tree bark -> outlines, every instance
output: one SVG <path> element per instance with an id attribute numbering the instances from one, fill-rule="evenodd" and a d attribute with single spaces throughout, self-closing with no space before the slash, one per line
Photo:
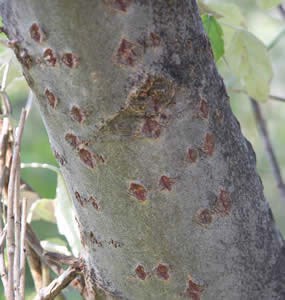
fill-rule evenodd
<path id="1" fill-rule="evenodd" d="M 284 243 L 273 220 L 270 208 L 264 198 L 262 184 L 255 168 L 255 155 L 250 144 L 242 135 L 238 122 L 232 114 L 223 81 L 217 72 L 209 42 L 203 30 L 195 0 L 121 0 L 75 1 L 6 0 L 1 2 L 1 12 L 6 30 L 27 80 L 37 97 L 43 119 L 55 154 L 75 205 L 86 264 L 86 277 L 93 287 L 97 286 L 118 299 L 285 299 Z"/>

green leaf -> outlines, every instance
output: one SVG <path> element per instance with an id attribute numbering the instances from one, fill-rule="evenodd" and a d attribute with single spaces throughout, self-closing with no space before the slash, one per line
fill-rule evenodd
<path id="1" fill-rule="evenodd" d="M 39 199 L 32 204 L 28 214 L 27 220 L 30 224 L 31 221 L 39 220 L 42 220 L 54 223 L 56 222 L 54 214 L 54 200 L 50 199 Z"/>
<path id="2" fill-rule="evenodd" d="M 262 8 L 263 9 L 270 9 L 278 5 L 283 1 L 281 0 L 257 0 L 257 2 L 258 6 Z"/>
<path id="3" fill-rule="evenodd" d="M 67 190 L 62 174 L 58 173 L 57 182 L 56 196 L 55 203 L 55 214 L 58 228 L 59 232 L 65 236 L 74 255 L 77 257 L 80 251 L 81 247 L 79 231 L 78 227 L 75 220 L 75 212 L 72 201 Z"/>
<path id="4" fill-rule="evenodd" d="M 219 18 L 219 24 L 221 24 L 223 31 L 223 36 L 225 47 L 226 50 L 229 46 L 234 35 L 235 31 L 241 27 L 245 28 L 246 26 L 246 20 L 238 6 L 232 3 L 226 3 L 220 2 L 218 3 L 209 3 L 208 6 L 210 9 L 221 15 L 221 18 Z"/>
<path id="5" fill-rule="evenodd" d="M 222 57 L 224 53 L 223 31 L 221 27 L 214 17 L 208 14 L 202 16 L 202 20 L 204 28 L 209 37 L 214 55 L 215 59 L 215 61 L 218 61 L 220 57 Z"/>
<path id="6" fill-rule="evenodd" d="M 259 101 L 266 101 L 268 97 L 271 78 L 272 78 L 272 67 L 267 50 L 264 44 L 252 34 L 243 30 L 237 30 L 234 36 L 231 44 L 226 54 L 227 61 L 231 69 L 234 73 L 244 84 L 248 95 Z"/>

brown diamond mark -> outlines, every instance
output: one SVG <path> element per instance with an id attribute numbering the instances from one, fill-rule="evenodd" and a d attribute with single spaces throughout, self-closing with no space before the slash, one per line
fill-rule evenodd
<path id="1" fill-rule="evenodd" d="M 55 109 L 58 103 L 58 99 L 57 98 L 54 94 L 53 92 L 52 92 L 48 89 L 46 89 L 45 92 L 46 98 L 47 96 L 48 104 L 54 109 Z"/>
<path id="2" fill-rule="evenodd" d="M 212 214 L 210 210 L 206 208 L 200 208 L 196 213 L 194 219 L 196 223 L 202 226 L 206 226 L 212 223 L 213 217 L 212 219 Z"/>
<path id="3" fill-rule="evenodd" d="M 161 127 L 159 123 L 155 120 L 150 118 L 147 118 L 144 122 L 144 123 L 141 130 L 142 134 L 147 137 L 156 139 L 157 138 L 160 136 L 161 131 Z"/>
<path id="4" fill-rule="evenodd" d="M 139 279 L 144 280 L 145 280 L 146 276 L 147 278 L 147 273 L 145 271 L 143 266 L 142 265 L 138 265 L 135 270 L 136 275 Z"/>
<path id="5" fill-rule="evenodd" d="M 71 133 L 67 133 L 65 136 L 65 139 L 68 144 L 73 148 L 75 149 L 77 146 L 79 142 L 79 141 L 78 137 Z"/>
<path id="6" fill-rule="evenodd" d="M 79 149 L 78 154 L 79 152 L 79 156 L 82 162 L 90 168 L 92 169 L 95 168 L 95 159 L 94 161 L 93 156 L 91 152 L 86 149 L 82 148 L 83 149 Z"/>
<path id="7" fill-rule="evenodd" d="M 82 111 L 79 107 L 74 105 L 74 107 L 73 105 L 70 112 L 71 118 L 75 121 L 76 121 L 81 124 L 85 121 L 85 116 L 86 118 L 85 112 Z"/>
<path id="8" fill-rule="evenodd" d="M 215 145 L 215 136 L 211 133 L 207 133 L 204 140 L 203 151 L 205 153 L 210 156 L 212 156 L 214 151 Z"/>
<path id="9" fill-rule="evenodd" d="M 79 63 L 79 58 L 76 54 L 72 53 L 65 53 L 63 54 L 61 59 L 64 64 L 70 68 L 74 68 L 78 67 Z"/>
<path id="10" fill-rule="evenodd" d="M 90 202 L 95 209 L 95 210 L 99 211 L 100 209 L 99 203 L 98 202 L 96 198 L 92 196 L 90 197 L 89 197 L 88 201 Z"/>
<path id="11" fill-rule="evenodd" d="M 196 162 L 199 156 L 199 151 L 197 149 L 193 148 L 189 148 L 188 151 L 188 158 L 191 163 L 192 163 Z"/>
<path id="12" fill-rule="evenodd" d="M 134 43 L 123 38 L 120 42 L 120 44 L 114 56 L 113 57 L 114 62 L 119 65 L 129 66 L 133 67 L 141 56 L 142 54 L 142 50 L 140 46 L 135 43 Z"/>
<path id="13" fill-rule="evenodd" d="M 229 192 L 223 189 L 221 189 L 215 204 L 213 211 L 222 215 L 223 216 L 228 215 L 230 212 L 232 208 L 232 201 Z"/>
<path id="14" fill-rule="evenodd" d="M 58 152 L 56 150 L 52 151 L 54 152 L 55 157 L 58 161 L 61 166 L 65 165 L 67 162 L 63 155 L 62 155 Z"/>
<path id="15" fill-rule="evenodd" d="M 43 42 L 45 39 L 45 34 L 38 24 L 37 23 L 33 23 L 30 28 L 29 30 L 31 38 L 35 41 L 39 43 Z"/>
<path id="16" fill-rule="evenodd" d="M 190 276 L 189 275 L 188 287 L 187 287 L 185 292 L 185 296 L 188 297 L 193 300 L 201 300 L 201 295 L 204 290 L 204 286 L 198 283 Z"/>
<path id="17" fill-rule="evenodd" d="M 44 50 L 43 54 L 43 58 L 45 62 L 48 66 L 55 66 L 57 59 L 55 54 L 51 48 L 48 48 Z"/>
<path id="18" fill-rule="evenodd" d="M 129 187 L 129 191 L 131 194 L 132 195 L 140 201 L 145 201 L 147 197 L 147 192 L 146 188 L 142 185 L 134 182 L 132 182 Z"/>
<path id="19" fill-rule="evenodd" d="M 164 280 L 168 280 L 170 276 L 169 273 L 169 267 L 166 265 L 164 264 L 160 264 L 156 267 L 155 271 L 158 278 L 159 276 L 159 278 Z"/>
<path id="20" fill-rule="evenodd" d="M 203 97 L 200 101 L 199 106 L 199 116 L 204 119 L 207 119 L 209 114 L 209 107 L 207 102 Z"/>
<path id="21" fill-rule="evenodd" d="M 174 179 L 169 177 L 165 175 L 162 176 L 161 177 L 159 182 L 159 186 L 160 186 L 162 190 L 163 190 L 167 189 L 165 190 L 171 191 L 172 189 L 172 185 L 175 184 L 175 180 Z"/>
<path id="22" fill-rule="evenodd" d="M 126 13 L 128 8 L 130 5 L 132 1 L 130 0 L 105 0 L 105 3 L 110 7 L 116 10 Z"/>

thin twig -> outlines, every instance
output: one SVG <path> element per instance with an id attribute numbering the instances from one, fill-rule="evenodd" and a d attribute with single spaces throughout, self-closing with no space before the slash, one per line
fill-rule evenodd
<path id="1" fill-rule="evenodd" d="M 46 287 L 40 290 L 40 291 L 35 300 L 50 300 L 55 298 L 64 288 L 70 284 L 70 282 L 81 272 L 75 267 L 70 267 L 62 273 L 59 277 L 55 279 Z"/>
<path id="2" fill-rule="evenodd" d="M 5 228 L 0 232 L 0 248 L 4 247 L 5 240 L 6 238 L 7 230 L 7 226 L 3 227 Z"/>
<path id="3" fill-rule="evenodd" d="M 0 274 L 2 281 L 5 293 L 6 296 L 7 294 L 7 282 L 8 284 L 6 265 L 5 267 L 4 252 L 4 248 L 7 231 L 6 225 L 5 228 L 2 230 L 0 240 Z"/>
<path id="4" fill-rule="evenodd" d="M 277 35 L 270 43 L 267 47 L 268 51 L 275 47 L 275 46 L 281 39 L 285 33 L 285 29 L 282 29 L 284 30 L 280 30 L 282 31 L 277 34 Z"/>
<path id="5" fill-rule="evenodd" d="M 19 157 L 21 141 L 26 117 L 26 111 L 23 109 L 21 114 L 18 128 L 16 130 L 16 135 L 14 145 L 12 160 L 11 165 L 9 182 L 8 187 L 8 197 L 7 220 L 7 238 L 8 260 L 8 291 L 7 298 L 10 300 L 15 300 L 14 293 L 14 254 L 15 249 L 14 230 L 14 191 L 16 175 L 17 167 L 19 163 Z"/>
<path id="6" fill-rule="evenodd" d="M 19 290 L 20 300 L 24 300 L 25 296 L 25 280 L 26 252 L 25 244 L 26 238 L 26 233 L 27 205 L 27 199 L 23 197 L 22 201 L 21 230 L 21 234 L 20 238 L 21 240 L 20 259 L 20 279 Z"/>
<path id="7" fill-rule="evenodd" d="M 2 124 L 0 140 L 0 200 L 0 231 L 3 232 L 3 226 L 4 222 L 3 218 L 4 214 L 3 209 L 3 189 L 5 184 L 6 172 L 6 155 L 8 146 L 9 130 L 9 120 L 8 118 L 4 118 Z M 4 289 L 5 293 L 6 296 L 7 294 L 7 273 L 4 256 L 4 246 L 0 248 L 0 275 Z M 6 108 L 4 104 L 2 105 L 3 109 L 3 113 L 6 113 Z M 1 97 L 3 99 L 2 94 Z M 4 99 L 2 102 L 3 103 Z"/>
<path id="8" fill-rule="evenodd" d="M 282 4 L 281 3 L 278 7 L 280 13 L 285 20 L 285 10 Z"/>
<path id="9" fill-rule="evenodd" d="M 260 106 L 254 99 L 250 98 L 250 99 L 253 109 L 256 121 L 258 126 L 265 145 L 265 148 L 268 155 L 273 172 L 273 174 L 277 182 L 277 185 L 282 198 L 285 204 L 285 186 L 276 156 L 273 149 L 272 145 L 267 128 L 266 122 L 263 116 L 261 111 Z"/>
<path id="10" fill-rule="evenodd" d="M 284 102 L 285 102 L 285 98 L 279 96 L 273 95 L 269 95 L 269 98 L 277 101 Z"/>
<path id="11" fill-rule="evenodd" d="M 20 250 L 21 222 L 21 218 L 20 197 L 20 175 L 19 160 L 15 176 L 14 191 L 14 218 L 15 238 L 14 236 L 15 244 L 14 265 L 14 284 L 15 298 L 19 300 L 20 273 L 20 268 L 19 270 L 20 262 Z"/>
<path id="12" fill-rule="evenodd" d="M 42 268 L 41 266 L 42 264 L 40 257 L 37 254 L 28 243 L 27 245 L 27 256 L 29 267 L 33 280 L 35 288 L 36 293 L 38 293 L 41 288 L 43 287 Z"/>
<path id="13" fill-rule="evenodd" d="M 283 97 L 270 94 L 270 95 L 267 96 L 270 98 L 270 99 L 282 102 L 285 102 L 285 98 Z M 249 94 L 244 90 L 242 89 L 239 89 L 229 88 L 228 91 L 231 92 L 235 93 L 239 93 L 247 95 Z"/>

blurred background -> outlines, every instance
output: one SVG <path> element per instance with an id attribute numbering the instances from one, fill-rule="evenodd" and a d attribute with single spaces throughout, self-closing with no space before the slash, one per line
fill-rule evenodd
<path id="1" fill-rule="evenodd" d="M 262 139 L 257 129 L 257 125 L 255 121 L 251 104 L 248 98 L 245 94 L 233 92 L 229 87 L 230 100 L 232 108 L 241 125 L 243 133 L 252 144 L 257 156 L 257 169 L 263 181 L 265 195 L 270 204 L 276 221 L 281 231 L 285 237 L 285 199 L 281 199 Z M 40 116 L 36 102 L 34 102 L 25 128 L 21 153 L 22 162 L 36 162 L 57 165 L 51 150 L 46 132 Z M 267 45 L 285 28 L 285 21 L 277 8 L 265 11 L 258 7 L 255 0 L 235 0 L 226 2 L 233 2 L 239 6 L 246 19 L 248 29 Z M 266 120 L 272 143 L 284 178 L 285 175 L 285 128 L 283 120 L 285 116 L 285 102 L 274 100 L 269 100 L 261 105 L 262 112 Z M 13 122 L 17 123 L 21 109 L 25 105 L 29 92 L 27 85 L 21 74 L 20 67 L 13 63 L 9 72 L 7 91 L 13 105 Z M 56 174 L 46 169 L 23 169 L 22 178 L 43 198 L 54 198 L 56 189 Z M 285 34 L 270 52 L 274 73 L 271 86 L 271 94 L 285 98 Z M 59 235 L 55 224 L 46 221 L 38 220 L 33 222 L 33 227 L 39 236 L 41 240 L 46 240 L 65 245 L 65 238 Z M 227 85 L 233 78 L 228 67 L 223 61 L 219 61 L 218 67 Z M 33 286 L 31 277 L 27 270 L 27 299 L 32 299 Z M 12 55 L 3 47 L 1 47 L 0 64 Z M 79 299 L 78 295 L 69 292 L 67 299 Z M 2 76 L 3 68 L 0 74 Z"/>

